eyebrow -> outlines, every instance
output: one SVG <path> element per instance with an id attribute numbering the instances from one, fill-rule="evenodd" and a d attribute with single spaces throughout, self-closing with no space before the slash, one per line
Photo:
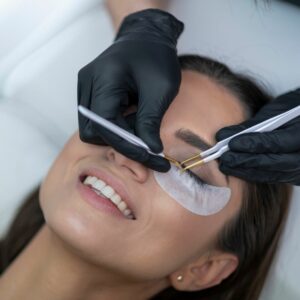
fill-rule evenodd
<path id="1" fill-rule="evenodd" d="M 212 145 L 208 143 L 202 138 L 201 137 L 190 130 L 188 129 L 181 128 L 176 131 L 175 134 L 176 137 L 193 146 L 200 149 L 200 150 L 204 151 L 212 147 Z M 224 174 L 227 184 L 228 186 L 229 184 L 229 180 L 228 175 Z"/>
<path id="2" fill-rule="evenodd" d="M 212 147 L 212 145 L 208 143 L 202 138 L 198 135 L 188 129 L 185 129 L 181 128 L 175 132 L 175 136 L 180 139 L 187 143 L 204 151 Z"/>

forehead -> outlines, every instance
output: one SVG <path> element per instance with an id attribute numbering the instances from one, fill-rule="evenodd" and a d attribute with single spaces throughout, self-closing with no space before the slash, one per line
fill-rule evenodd
<path id="1" fill-rule="evenodd" d="M 162 121 L 161 132 L 162 139 L 169 137 L 177 130 L 181 128 L 189 129 L 196 133 L 206 141 L 211 144 L 215 144 L 215 133 L 223 127 L 240 123 L 245 119 L 243 108 L 239 100 L 227 90 L 204 75 L 193 71 L 182 71 L 182 80 L 179 92 L 167 111 Z"/>

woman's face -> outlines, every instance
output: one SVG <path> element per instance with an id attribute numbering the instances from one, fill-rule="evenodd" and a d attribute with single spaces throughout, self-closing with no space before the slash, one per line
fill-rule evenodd
<path id="1" fill-rule="evenodd" d="M 220 172 L 216 161 L 192 170 L 203 180 L 210 184 L 220 186 L 229 186 L 231 190 L 231 199 L 224 209 L 215 215 L 205 216 L 195 215 L 181 206 L 160 188 L 153 176 L 153 171 L 123 156 L 110 147 L 93 145 L 81 142 L 77 131 L 67 143 L 52 166 L 41 187 L 40 198 L 42 209 L 48 226 L 66 243 L 84 259 L 114 272 L 139 280 L 149 280 L 162 278 L 203 255 L 212 248 L 218 233 L 227 221 L 231 219 L 239 210 L 242 197 L 242 182 L 236 178 L 226 176 Z M 177 130 L 188 130 L 196 134 L 209 144 L 215 144 L 214 136 L 217 130 L 225 126 L 241 122 L 244 118 L 242 108 L 238 100 L 227 91 L 204 76 L 192 71 L 183 71 L 181 88 L 178 95 L 170 106 L 163 119 L 161 129 L 161 136 L 164 147 L 164 153 L 179 160 L 183 160 L 198 152 L 198 148 L 187 143 L 178 136 Z M 123 195 L 127 194 L 127 201 L 136 219 L 128 219 L 118 213 L 104 202 L 95 203 L 83 192 L 82 175 L 95 175 Z"/>

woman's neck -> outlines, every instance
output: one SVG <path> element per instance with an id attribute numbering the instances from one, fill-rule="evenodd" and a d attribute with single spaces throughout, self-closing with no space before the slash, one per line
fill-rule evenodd
<path id="1" fill-rule="evenodd" d="M 64 300 L 125 299 L 147 299 L 167 286 L 166 280 L 164 280 L 148 283 L 135 283 L 126 281 L 126 279 L 104 270 L 83 260 L 69 249 L 64 244 L 45 224 L 30 243 L 11 265 L 0 279 L 0 299 L 6 300 L 15 300 L 20 299 L 27 300 Z"/>

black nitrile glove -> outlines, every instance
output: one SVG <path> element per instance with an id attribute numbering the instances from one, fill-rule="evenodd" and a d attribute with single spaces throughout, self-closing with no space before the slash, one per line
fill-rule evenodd
<path id="1" fill-rule="evenodd" d="M 248 181 L 273 183 L 282 182 L 290 183 L 296 185 L 300 185 L 300 117 L 298 117 L 279 128 L 270 132 L 245 134 L 232 139 L 229 143 L 229 147 L 231 151 L 225 152 L 220 158 L 219 168 L 225 174 L 239 177 Z M 240 124 L 224 128 L 217 132 L 216 139 L 219 141 L 271 117 L 277 115 L 300 105 L 300 88 L 298 90 L 282 95 L 263 107 L 253 118 Z"/>
<path id="2" fill-rule="evenodd" d="M 97 114 L 111 121 L 127 130 L 132 131 L 123 113 L 130 105 L 137 105 L 136 123 L 133 132 L 147 144 L 154 153 L 162 152 L 162 145 L 159 134 L 160 126 L 163 115 L 178 92 L 181 80 L 181 73 L 176 48 L 177 40 L 183 29 L 183 24 L 170 14 L 156 9 L 148 9 L 127 16 L 121 25 L 114 43 L 93 61 L 80 70 L 78 76 L 78 103 L 88 108 Z M 142 163 L 148 167 L 160 171 L 165 172 L 169 170 L 170 166 L 169 162 L 163 158 L 148 154 L 148 152 L 133 145 L 93 122 L 84 117 L 79 112 L 79 127 L 80 137 L 82 141 L 95 144 L 101 144 L 105 143 L 112 146 L 119 152 L 132 159 Z"/>

